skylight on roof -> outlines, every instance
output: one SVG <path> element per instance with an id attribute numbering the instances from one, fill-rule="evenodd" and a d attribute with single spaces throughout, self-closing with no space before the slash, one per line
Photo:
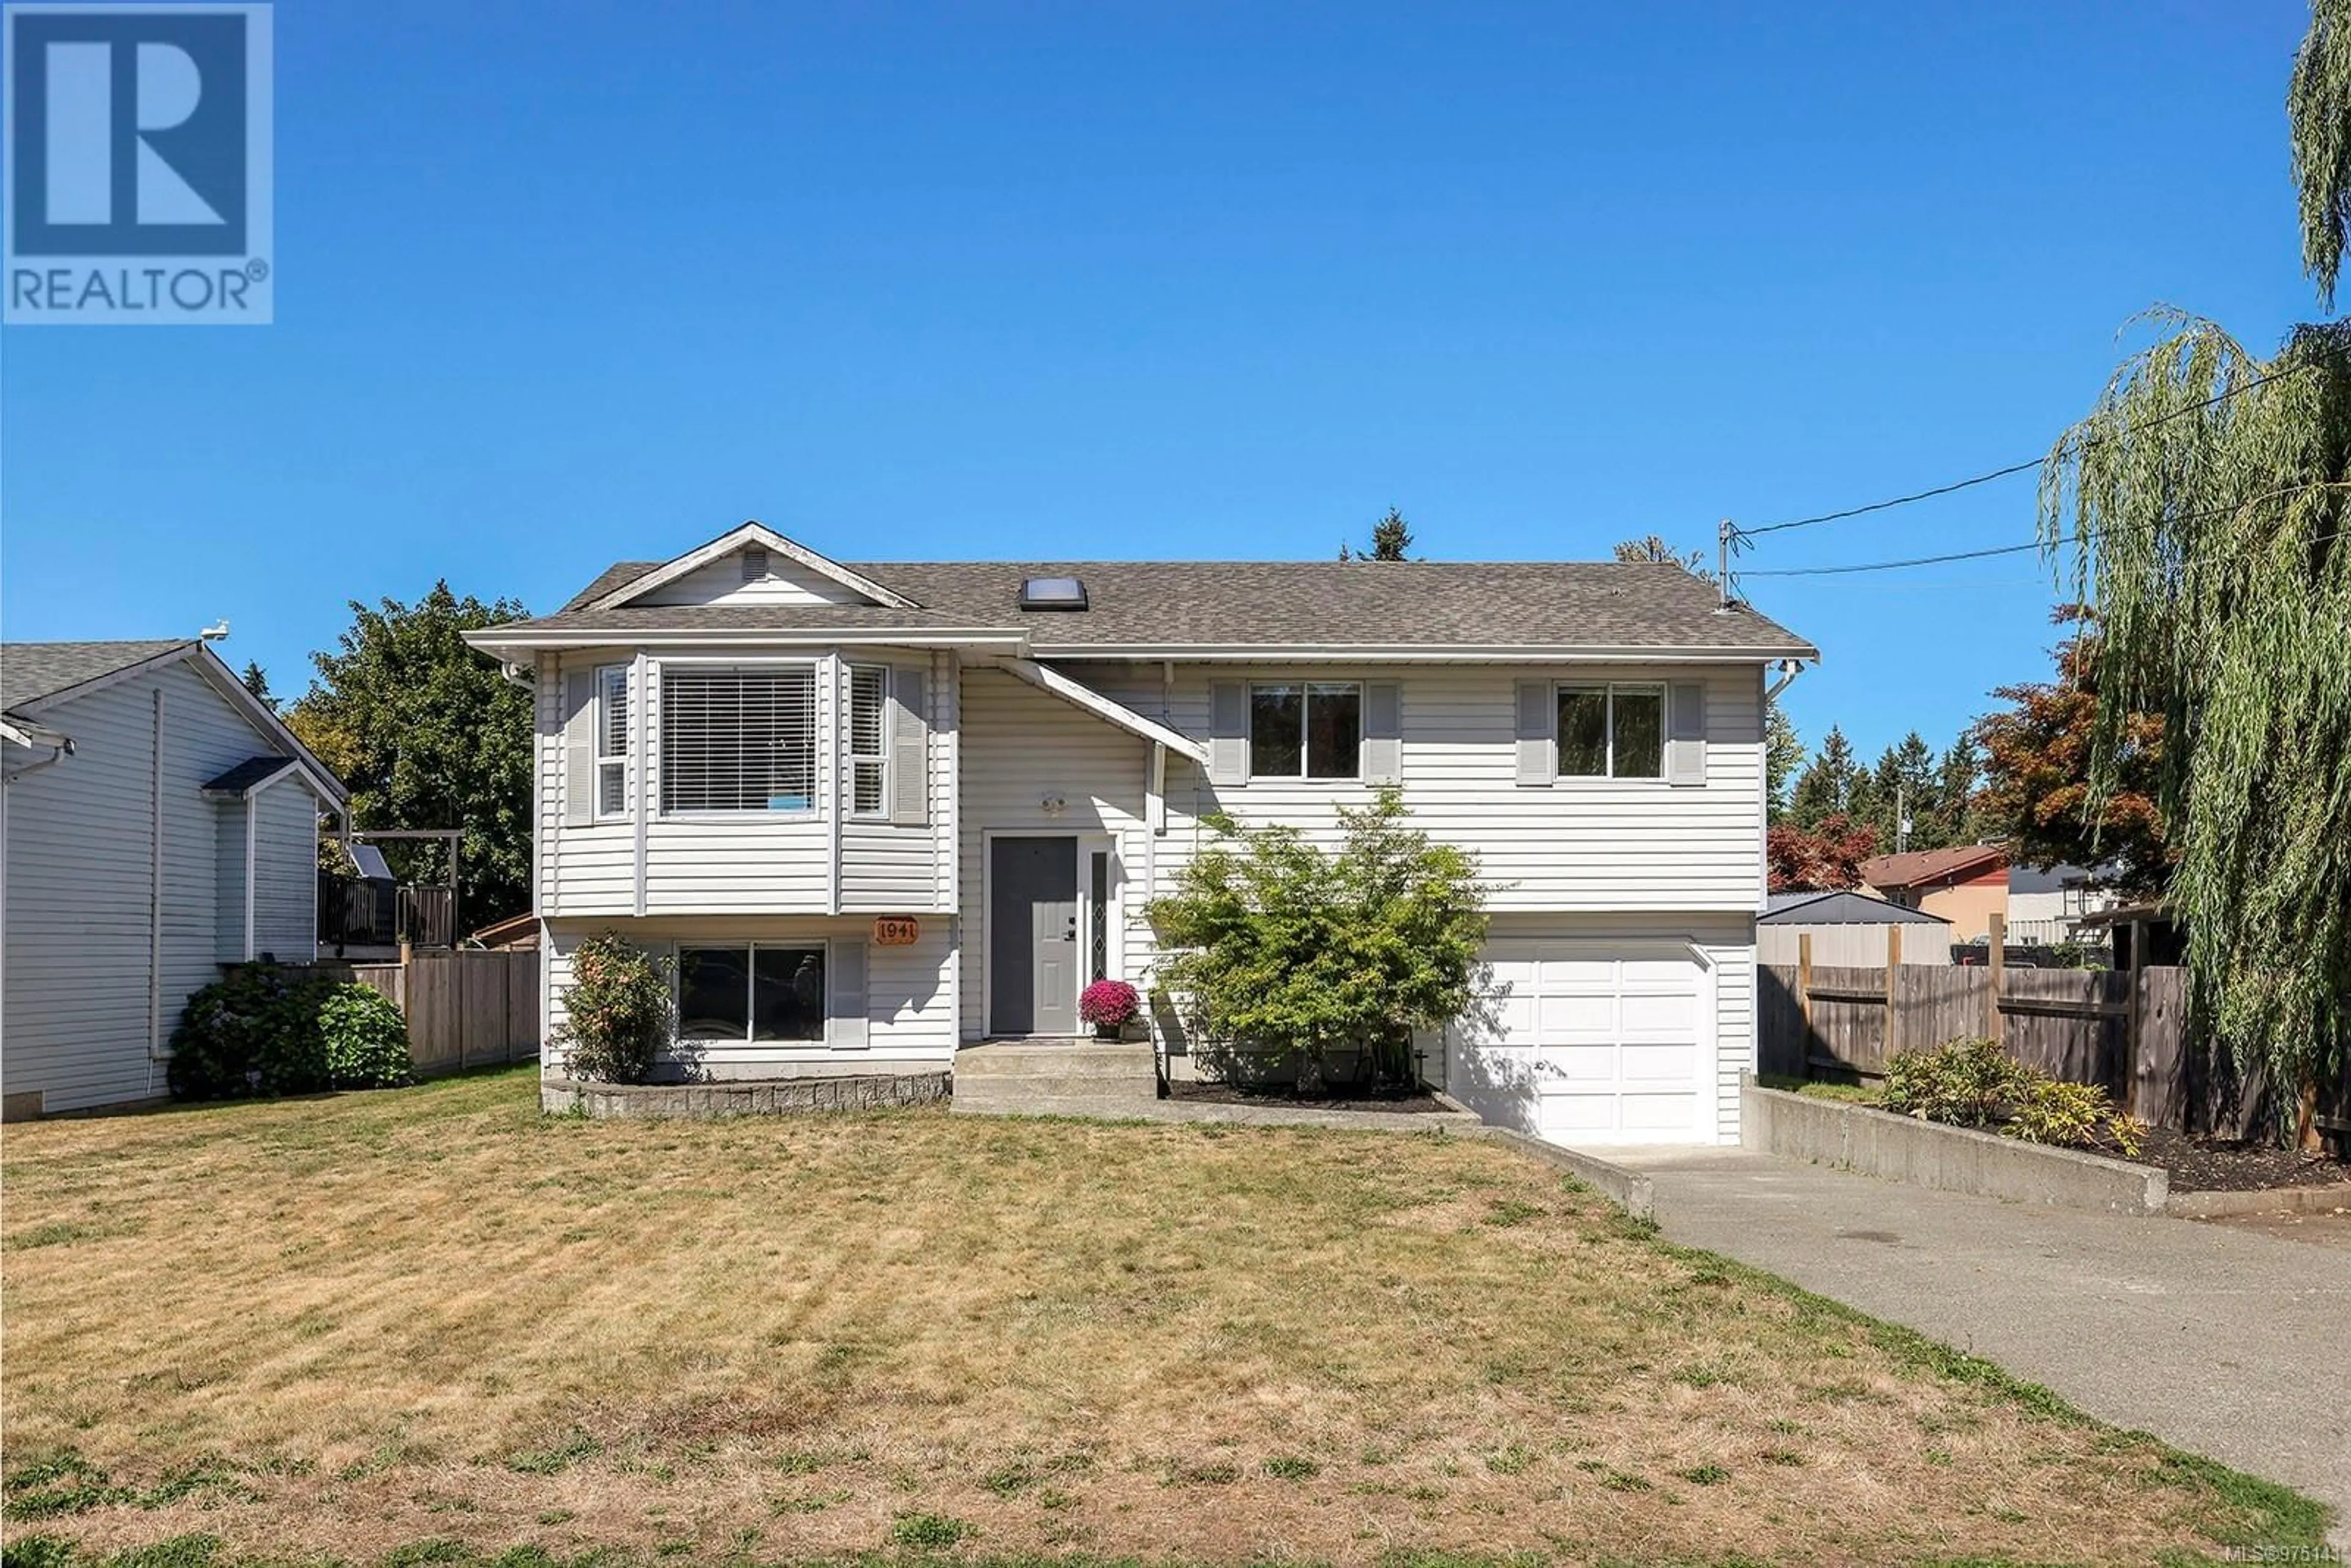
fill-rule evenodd
<path id="1" fill-rule="evenodd" d="M 1088 595 L 1081 580 L 1074 576 L 1033 577 L 1023 580 L 1019 606 L 1023 610 L 1081 611 L 1088 609 Z"/>

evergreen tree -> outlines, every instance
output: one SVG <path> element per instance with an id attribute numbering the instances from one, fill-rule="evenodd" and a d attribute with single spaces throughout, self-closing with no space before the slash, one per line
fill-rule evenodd
<path id="1" fill-rule="evenodd" d="M 1775 699 L 1768 705 L 1766 717 L 1765 756 L 1768 821 L 1776 826 L 1789 816 L 1791 786 L 1805 760 L 1805 751 L 1799 735 Z"/>
<path id="2" fill-rule="evenodd" d="M 279 708 L 277 699 L 271 694 L 265 672 L 256 661 L 249 661 L 239 678 L 242 685 L 253 696 L 274 713 Z"/>
<path id="3" fill-rule="evenodd" d="M 1809 831 L 1817 829 L 1828 817 L 1850 814 L 1858 771 L 1850 745 L 1838 727 L 1833 727 L 1823 739 L 1819 750 L 1797 776 L 1792 790 L 1787 816 L 1790 824 Z"/>
<path id="4" fill-rule="evenodd" d="M 1391 506 L 1384 518 L 1374 526 L 1372 535 L 1372 549 L 1367 559 L 1381 561 L 1403 561 L 1409 559 L 1407 553 L 1414 541 L 1414 537 L 1405 519 L 1398 508 Z"/>

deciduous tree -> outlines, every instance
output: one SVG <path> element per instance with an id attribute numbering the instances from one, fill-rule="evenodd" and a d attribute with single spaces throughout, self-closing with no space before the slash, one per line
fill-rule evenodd
<path id="1" fill-rule="evenodd" d="M 2139 896 L 2161 893 L 2168 862 L 2158 804 L 2164 723 L 2158 713 L 2136 710 L 2124 719 L 2120 738 L 2122 751 L 2103 790 L 2093 788 L 2100 746 L 2099 640 L 2093 622 L 2080 607 L 2063 607 L 2052 614 L 2054 623 L 2075 628 L 2054 650 L 2055 679 L 2001 686 L 1995 695 L 2010 706 L 1980 720 L 1975 731 L 1986 751 L 1986 783 L 1978 804 L 1986 827 L 2009 843 L 2012 861 L 2028 865 L 2113 863 L 2119 884 Z"/>
<path id="2" fill-rule="evenodd" d="M 1813 831 L 1784 825 L 1769 829 L 1765 846 L 1770 892 L 1849 891 L 1861 885 L 1860 864 L 1876 852 L 1877 841 L 1874 831 L 1840 813 L 1828 816 Z"/>
<path id="3" fill-rule="evenodd" d="M 2300 1085 L 2298 1135 L 2311 1137 L 2317 1083 L 2338 1073 L 2351 1031 L 2351 348 L 2341 322 L 2300 327 L 2273 355 L 2252 354 L 2212 322 L 2169 313 L 2161 340 L 2120 367 L 2086 418 L 2058 439 L 2043 468 L 2040 522 L 2051 547 L 2074 546 L 2077 591 L 2098 612 L 2097 716 L 2089 790 L 2094 813 L 2127 789 L 2135 715 L 2160 718 L 2157 803 L 2175 859 L 2169 901 L 2185 924 L 2191 1009 L 2241 1065 L 2265 1068 L 2272 1082 Z M 2329 310 L 2351 228 L 2351 0 L 2316 0 L 2286 94 L 2305 267 Z"/>
<path id="4" fill-rule="evenodd" d="M 496 663 L 464 645 L 459 633 L 521 617 L 520 602 L 456 598 L 444 581 L 412 606 L 386 598 L 373 607 L 351 601 L 353 624 L 340 638 L 339 652 L 313 653 L 316 679 L 285 716 L 289 727 L 351 788 L 353 821 L 360 828 L 462 828 L 460 917 L 470 926 L 528 910 L 531 788 L 532 696 L 504 679 Z M 422 857 L 434 852 L 394 843 L 382 846 L 397 870 L 413 877 L 438 869 Z"/>

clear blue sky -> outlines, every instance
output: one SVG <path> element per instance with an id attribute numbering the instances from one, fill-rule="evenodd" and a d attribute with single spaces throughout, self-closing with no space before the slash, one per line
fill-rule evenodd
<path id="1" fill-rule="evenodd" d="M 1857 5 L 1815 17 L 1786 6 L 556 5 L 285 1 L 277 7 L 277 324 L 264 329 L 8 329 L 0 343 L 0 612 L 11 639 L 178 635 L 229 616 L 231 662 L 259 659 L 286 695 L 348 621 L 344 601 L 453 588 L 550 610 L 613 558 L 670 555 L 753 516 L 842 557 L 1327 556 L 1398 504 L 1436 558 L 1586 558 L 1648 531 L 1709 549 L 1719 517 L 1753 524 L 1901 492 L 2037 454 L 2103 384 L 2126 318 L 2158 300 L 2211 314 L 2264 350 L 2316 307 L 2298 272 L 2282 95 L 2306 11 L 2297 4 Z M 1826 650 L 1787 702 L 1808 743 L 1840 721 L 1868 755 L 1915 726 L 1939 746 L 2004 683 L 2045 671 L 2047 584 L 2024 557 L 1874 578 L 1750 586 L 1755 601 Z M 1750 567 L 1903 557 L 2029 538 L 2031 479 L 1781 538 Z"/>

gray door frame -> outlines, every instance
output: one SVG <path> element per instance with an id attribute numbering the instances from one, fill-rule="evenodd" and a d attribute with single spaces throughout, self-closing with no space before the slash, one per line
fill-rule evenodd
<path id="1" fill-rule="evenodd" d="M 1072 984 L 1068 1030 L 1045 1030 L 1034 1008 L 1034 977 L 1039 958 L 1032 904 L 1017 924 L 1020 929 L 1008 935 L 998 932 L 996 902 L 998 845 L 1006 840 L 1067 842 L 1071 851 L 1071 879 L 1070 906 L 1072 912 L 1073 935 L 1083 933 L 1085 918 L 1085 861 L 1079 849 L 1083 836 L 1080 832 L 1006 829 L 987 831 L 984 835 L 984 943 L 983 964 L 985 1032 L 991 1037 L 1013 1035 L 1050 1038 L 1077 1033 L 1076 994 L 1082 983 Z M 1000 940 L 1012 940 L 1029 953 L 1033 1000 L 1027 1030 L 1019 1030 L 1001 1029 L 996 1009 L 996 962 Z M 1070 952 L 1073 982 L 1082 964 L 1083 942 L 1072 940 Z"/>

